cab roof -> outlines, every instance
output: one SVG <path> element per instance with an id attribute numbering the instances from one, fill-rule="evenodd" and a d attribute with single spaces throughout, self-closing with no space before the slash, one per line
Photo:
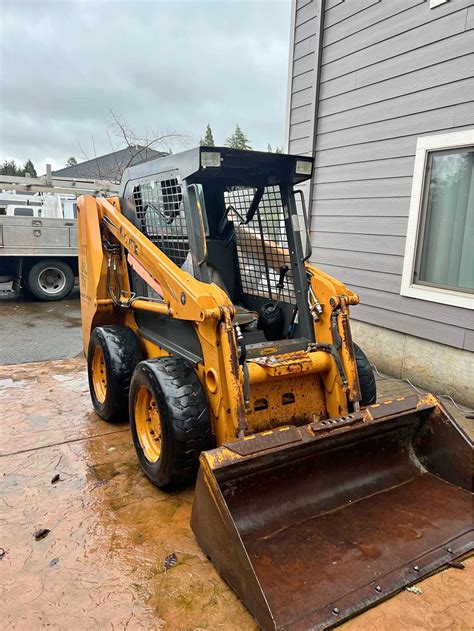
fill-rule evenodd
<path id="1" fill-rule="evenodd" d="M 193 183 L 202 183 L 219 180 L 228 183 L 240 183 L 255 186 L 285 184 L 297 184 L 309 179 L 312 175 L 313 159 L 307 156 L 280 154 L 265 152 L 233 149 L 226 147 L 199 147 L 166 156 L 127 168 L 123 174 L 119 194 L 123 196 L 128 183 L 132 182 L 136 184 L 152 179 L 157 175 L 164 175 L 168 177 L 179 177 Z"/>

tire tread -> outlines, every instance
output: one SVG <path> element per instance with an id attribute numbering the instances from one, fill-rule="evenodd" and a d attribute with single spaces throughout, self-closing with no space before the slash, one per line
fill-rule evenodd
<path id="1" fill-rule="evenodd" d="M 357 366 L 361 396 L 360 405 L 365 406 L 376 403 L 376 382 L 374 373 L 371 365 L 366 355 L 358 345 L 354 343 L 354 352 Z"/>
<path id="2" fill-rule="evenodd" d="M 136 335 L 129 327 L 118 325 L 106 325 L 94 329 L 90 340 L 96 340 L 102 345 L 106 345 L 111 362 L 109 368 L 113 373 L 107 376 L 115 380 L 115 384 L 113 388 L 114 395 L 107 403 L 103 410 L 96 404 L 93 394 L 93 388 L 90 373 L 89 380 L 92 400 L 97 413 L 103 418 L 110 422 L 126 420 L 128 416 L 128 399 L 133 371 L 142 358 L 142 352 Z M 88 365 L 92 358 L 88 357 Z"/>
<path id="3" fill-rule="evenodd" d="M 144 470 L 151 481 L 161 488 L 174 488 L 188 484 L 194 480 L 199 466 L 199 456 L 201 452 L 212 447 L 213 439 L 207 401 L 204 394 L 203 389 L 194 369 L 186 360 L 173 356 L 168 356 L 142 362 L 152 370 L 162 391 L 163 399 L 167 409 L 167 418 L 172 426 L 173 444 L 173 451 L 169 465 L 169 470 L 164 473 L 165 482 L 155 479 L 145 466 Z"/>

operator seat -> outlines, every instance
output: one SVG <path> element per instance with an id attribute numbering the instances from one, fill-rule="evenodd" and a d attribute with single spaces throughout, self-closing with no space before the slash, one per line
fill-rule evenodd
<path id="1" fill-rule="evenodd" d="M 240 305 L 235 305 L 236 313 L 234 317 L 234 322 L 242 326 L 253 328 L 256 326 L 258 319 L 258 314 Z M 210 282 L 215 284 L 223 290 L 229 297 L 232 301 L 232 298 L 218 270 L 211 264 L 206 262 L 210 278 Z M 191 252 L 188 253 L 181 269 L 194 276 Z"/>
<path id="2" fill-rule="evenodd" d="M 229 291 L 228 291 L 220 274 L 216 268 L 210 263 L 206 263 L 209 273 L 210 278 L 210 282 L 215 284 L 219 287 L 231 298 Z M 193 276 L 194 276 L 193 266 L 191 252 L 189 251 L 184 262 L 180 268 Z"/>

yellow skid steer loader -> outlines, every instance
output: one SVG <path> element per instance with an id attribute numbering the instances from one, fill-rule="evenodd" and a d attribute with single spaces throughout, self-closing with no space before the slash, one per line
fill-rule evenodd
<path id="1" fill-rule="evenodd" d="M 434 396 L 414 396 L 376 403 L 375 380 L 368 360 L 351 339 L 349 311 L 359 297 L 338 281 L 310 264 L 311 242 L 303 195 L 294 187 L 312 177 L 312 158 L 218 148 L 203 147 L 130 167 L 124 174 L 119 198 L 79 198 L 79 245 L 82 324 L 92 403 L 98 414 L 109 423 L 130 418 L 134 445 L 144 472 L 156 486 L 167 490 L 197 480 L 191 525 L 199 544 L 264 629 L 315 629 L 331 627 L 472 550 L 472 444 Z"/>

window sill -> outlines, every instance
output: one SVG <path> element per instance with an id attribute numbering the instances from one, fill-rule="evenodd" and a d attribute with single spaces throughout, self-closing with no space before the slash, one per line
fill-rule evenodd
<path id="1" fill-rule="evenodd" d="M 439 289 L 422 285 L 414 285 L 412 284 L 405 287 L 402 286 L 401 293 L 402 296 L 424 300 L 474 310 L 474 294 L 452 291 L 445 289 Z"/>

